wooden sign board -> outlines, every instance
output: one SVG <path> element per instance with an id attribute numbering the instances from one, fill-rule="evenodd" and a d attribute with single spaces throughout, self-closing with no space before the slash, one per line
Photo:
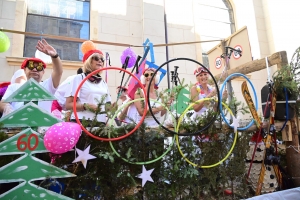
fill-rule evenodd
<path id="1" fill-rule="evenodd" d="M 285 128 L 282 130 L 282 140 L 285 141 L 292 141 L 292 133 L 291 124 L 289 120 L 286 124 Z"/>
<path id="2" fill-rule="evenodd" d="M 245 26 L 227 38 L 222 42 L 207 52 L 209 61 L 210 69 L 210 70 L 214 76 L 222 73 L 226 64 L 226 60 L 220 57 L 224 52 L 225 54 L 225 47 L 228 46 L 242 51 L 242 56 L 235 52 L 233 52 L 229 61 L 229 65 L 230 69 L 236 68 L 237 67 L 247 62 L 252 61 L 252 56 L 251 51 L 248 34 L 247 27 Z"/>

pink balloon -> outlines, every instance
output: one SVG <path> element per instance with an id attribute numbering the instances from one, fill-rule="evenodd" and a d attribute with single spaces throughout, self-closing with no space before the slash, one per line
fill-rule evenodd
<path id="1" fill-rule="evenodd" d="M 72 149 L 76 144 L 77 143 L 81 133 L 81 128 L 77 123 L 69 122 L 61 122 L 51 126 L 46 132 L 45 136 L 44 137 L 44 144 L 46 148 L 46 149 L 55 154 L 61 154 L 66 152 Z"/>

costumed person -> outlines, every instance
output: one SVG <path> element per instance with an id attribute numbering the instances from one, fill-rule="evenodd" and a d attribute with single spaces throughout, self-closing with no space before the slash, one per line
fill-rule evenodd
<path id="1" fill-rule="evenodd" d="M 217 94 L 217 90 L 213 87 L 208 84 L 209 74 L 206 69 L 202 67 L 198 67 L 194 72 L 194 74 L 196 77 L 197 83 L 192 87 L 190 92 L 191 94 L 191 100 L 194 102 L 204 98 L 210 98 L 216 95 Z M 194 112 L 191 117 L 191 120 L 194 120 L 202 115 L 209 109 L 208 104 L 209 106 L 209 101 L 202 101 L 193 105 L 193 108 Z M 227 91 L 226 89 L 222 95 L 223 99 L 227 99 Z"/>
<path id="2" fill-rule="evenodd" d="M 77 113 L 79 120 L 85 119 L 91 122 L 94 118 L 98 108 L 99 103 L 107 104 L 111 104 L 111 98 L 108 87 L 107 83 L 102 79 L 101 74 L 102 70 L 101 72 L 92 76 L 83 84 L 78 93 L 76 104 Z M 96 70 L 100 69 L 104 67 L 104 60 L 103 53 L 99 50 L 94 49 L 88 51 L 84 54 L 83 61 L 83 68 L 82 66 L 83 73 L 76 75 L 73 79 L 72 83 L 67 86 L 65 95 L 66 99 L 66 110 L 73 110 L 73 106 L 74 98 L 76 91 L 79 85 L 85 77 L 92 72 Z M 96 118 L 99 124 L 106 125 L 106 114 L 98 114 Z M 100 112 L 105 112 L 105 105 L 100 105 Z M 76 122 L 74 112 L 71 116 L 71 121 Z"/>
<path id="3" fill-rule="evenodd" d="M 28 58 L 24 60 L 20 68 L 23 69 L 28 81 L 31 77 L 32 78 L 44 87 L 50 94 L 54 95 L 55 92 L 60 82 L 61 77 L 63 72 L 62 63 L 56 50 L 50 45 L 49 45 L 45 39 L 39 40 L 36 47 L 38 50 L 50 56 L 51 56 L 53 66 L 53 70 L 50 77 L 46 80 L 42 81 L 43 76 L 45 72 L 46 65 L 41 59 L 35 58 Z M 4 116 L 19 108 L 24 105 L 24 102 L 18 102 L 6 103 L 2 102 L 7 98 L 14 92 L 23 85 L 18 83 L 14 83 L 9 85 L 0 103 L 0 112 L 2 112 Z M 51 109 L 52 101 L 38 101 L 38 106 L 51 113 Z"/>
<path id="4" fill-rule="evenodd" d="M 137 114 L 137 110 L 134 104 L 135 103 L 131 103 L 126 106 L 119 112 L 117 117 L 118 117 L 119 122 L 123 122 L 125 125 L 129 123 L 136 123 Z M 124 87 L 119 87 L 121 86 L 117 87 L 117 91 L 116 91 L 119 96 L 119 100 L 120 98 L 122 102 L 122 104 L 126 104 L 127 102 L 131 101 L 131 100 L 127 93 L 128 89 Z"/>
<path id="5" fill-rule="evenodd" d="M 4 82 L 0 84 L 0 100 L 1 100 L 5 93 L 7 89 L 10 84 L 19 83 L 21 84 L 27 81 L 27 79 L 25 73 L 23 69 L 20 69 L 16 71 L 13 75 L 10 82 Z M 0 117 L 2 117 L 2 113 L 0 113 Z"/>
<path id="6" fill-rule="evenodd" d="M 18 69 L 13 75 L 11 79 L 11 84 L 15 83 L 19 83 L 22 84 L 26 82 L 27 80 L 26 75 L 23 69 Z"/>
<path id="7" fill-rule="evenodd" d="M 72 75 L 72 76 L 67 77 L 59 86 L 56 91 L 54 95 L 54 96 L 58 99 L 53 101 L 51 109 L 51 113 L 55 116 L 60 119 L 63 118 L 63 111 L 66 111 L 65 113 L 65 117 L 68 119 L 65 121 L 69 121 L 70 115 L 71 114 L 69 110 L 68 112 L 66 108 L 66 101 L 65 94 L 70 84 L 72 84 L 73 80 L 76 75 Z M 77 70 L 77 74 L 79 74 L 83 73 L 82 68 L 80 68 Z"/>
<path id="8" fill-rule="evenodd" d="M 164 103 L 160 97 L 157 91 L 158 88 L 156 84 L 159 82 L 159 77 L 157 74 L 156 76 L 151 83 L 150 88 L 149 85 L 152 76 L 154 75 L 155 69 L 151 68 L 146 68 L 143 72 L 141 77 L 141 81 L 144 86 L 145 86 L 146 94 L 145 94 L 140 90 L 138 90 L 135 94 L 135 99 L 144 98 L 148 91 L 148 89 L 150 90 L 149 95 L 150 101 L 150 105 L 147 106 L 151 106 L 153 114 L 155 115 L 156 119 L 160 121 L 161 117 L 166 113 L 166 110 L 164 106 L 163 106 L 159 103 L 152 101 L 155 100 L 159 102 Z M 143 122 L 147 125 L 146 126 L 151 128 L 155 128 L 159 126 L 159 124 L 155 121 L 150 112 L 148 112 Z M 144 105 L 140 102 L 142 101 L 135 101 L 134 104 L 138 112 L 137 120 L 137 124 L 139 122 L 144 112 Z M 170 102 L 168 102 L 166 106 L 170 107 Z"/>
<path id="9" fill-rule="evenodd" d="M 13 75 L 10 82 L 4 82 L 0 84 L 0 100 L 1 100 L 5 93 L 7 89 L 10 84 L 18 83 L 22 83 L 21 84 L 27 81 L 27 79 L 25 73 L 23 69 L 18 69 Z"/>

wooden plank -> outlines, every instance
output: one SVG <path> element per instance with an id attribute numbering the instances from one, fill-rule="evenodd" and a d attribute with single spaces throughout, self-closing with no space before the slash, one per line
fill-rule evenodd
<path id="1" fill-rule="evenodd" d="M 265 58 L 261 58 L 263 59 L 256 60 L 249 62 L 246 63 L 233 69 L 229 69 L 227 72 L 228 75 L 230 75 L 234 73 L 240 73 L 245 75 L 253 72 L 261 70 L 266 68 L 266 63 Z M 279 51 L 281 52 L 277 52 L 268 57 L 269 65 L 270 66 L 277 65 L 278 68 L 282 68 L 281 67 L 288 64 L 287 56 L 286 51 Z M 219 74 L 214 77 L 218 80 L 220 78 L 221 74 Z M 226 78 L 224 75 L 221 79 L 221 82 L 225 80 Z"/>
<path id="2" fill-rule="evenodd" d="M 282 140 L 285 141 L 292 141 L 292 133 L 290 121 L 288 121 L 285 127 L 282 131 Z"/>

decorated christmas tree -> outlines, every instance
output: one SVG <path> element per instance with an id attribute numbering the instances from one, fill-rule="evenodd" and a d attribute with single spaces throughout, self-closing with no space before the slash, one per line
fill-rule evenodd
<path id="1" fill-rule="evenodd" d="M 14 127 L 25 128 L 24 130 L 0 143 L 0 156 L 21 154 L 22 156 L 0 168 L 0 182 L 2 186 L 6 183 L 10 183 L 17 182 L 17 186 L 1 194 L 0 199 L 71 199 L 67 197 L 45 189 L 35 184 L 40 181 L 47 179 L 71 177 L 77 176 L 52 165 L 34 156 L 34 154 L 48 152 L 45 147 L 41 134 L 35 131 L 38 126 L 50 126 L 61 121 L 31 102 L 34 101 L 54 100 L 55 97 L 47 93 L 47 91 L 34 80 L 30 79 L 9 97 L 5 102 L 30 102 L 4 117 L 0 121 L 4 127 Z"/>

